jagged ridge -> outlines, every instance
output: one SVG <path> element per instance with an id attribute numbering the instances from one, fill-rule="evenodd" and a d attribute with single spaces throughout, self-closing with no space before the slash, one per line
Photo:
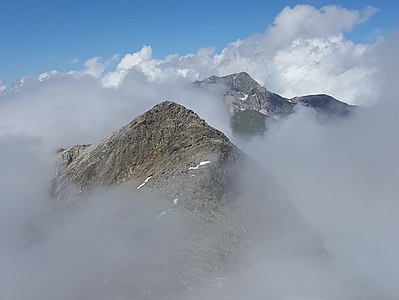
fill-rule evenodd
<path id="1" fill-rule="evenodd" d="M 350 114 L 355 107 L 324 94 L 295 97 L 290 99 L 271 92 L 257 82 L 246 72 L 242 72 L 220 77 L 214 75 L 203 81 L 196 81 L 195 84 L 201 87 L 208 88 L 214 85 L 218 85 L 223 87 L 222 92 L 222 97 L 228 106 L 230 112 L 233 114 L 243 110 L 253 110 L 274 118 L 286 117 L 294 112 L 294 106 L 300 103 L 304 105 L 315 109 L 317 112 L 331 116 L 344 116 Z"/>
<path id="2" fill-rule="evenodd" d="M 70 186 L 76 186 L 76 194 L 84 193 L 96 186 L 111 186 L 124 185 L 134 190 L 157 193 L 160 198 L 171 203 L 177 201 L 177 205 L 204 220 L 213 224 L 215 232 L 221 236 L 215 247 L 224 253 L 233 253 L 240 248 L 247 238 L 257 236 L 263 239 L 267 236 L 280 239 L 285 244 L 287 236 L 298 236 L 298 240 L 292 240 L 292 244 L 283 246 L 302 253 L 315 252 L 323 254 L 325 251 L 320 240 L 308 227 L 275 180 L 239 149 L 221 132 L 211 127 L 193 111 L 173 102 L 165 101 L 155 106 L 106 138 L 96 145 L 88 146 L 76 146 L 59 153 L 64 161 L 54 183 L 54 194 L 61 202 L 71 191 Z"/>
<path id="3" fill-rule="evenodd" d="M 185 198 L 193 201 L 187 201 L 186 205 L 192 207 L 208 205 L 215 205 L 217 199 L 221 197 L 225 172 L 229 165 L 234 163 L 243 158 L 243 154 L 237 147 L 233 145 L 223 133 L 211 127 L 195 113 L 178 104 L 169 101 L 165 101 L 157 105 L 147 112 L 141 115 L 103 140 L 97 145 L 89 147 L 74 147 L 61 153 L 66 163 L 65 168 L 58 177 L 55 191 L 56 195 L 63 190 L 66 185 L 73 184 L 77 186 L 80 192 L 98 185 L 110 186 L 125 183 L 136 189 L 146 178 L 151 177 L 145 185 L 146 189 L 156 188 L 163 189 L 166 195 L 172 199 L 187 194 Z M 194 173 L 192 168 L 203 162 L 209 162 L 207 165 L 202 166 Z M 202 201 L 194 201 L 196 195 L 200 195 Z M 186 186 L 183 193 L 181 188 L 176 187 L 177 182 L 179 186 Z"/>

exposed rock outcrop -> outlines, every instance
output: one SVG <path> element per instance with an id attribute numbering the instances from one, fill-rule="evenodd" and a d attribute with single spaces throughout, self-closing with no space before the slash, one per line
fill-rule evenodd
<path id="1" fill-rule="evenodd" d="M 173 102 L 166 101 L 159 104 L 113 133 L 96 145 L 88 146 L 76 146 L 60 152 L 60 156 L 66 163 L 54 181 L 54 195 L 60 202 L 71 193 L 70 186 L 76 186 L 75 193 L 84 193 L 98 186 L 125 186 L 137 192 L 156 193 L 162 200 L 182 209 L 208 226 L 212 227 L 212 235 L 217 238 L 203 251 L 212 253 L 209 258 L 212 264 L 219 269 L 221 264 L 237 259 L 248 240 L 259 240 L 278 239 L 284 248 L 304 254 L 315 253 L 325 254 L 321 240 L 311 231 L 275 180 L 239 149 L 221 132 L 211 127 L 193 111 Z M 201 236 L 196 227 L 189 236 L 195 240 Z"/>
<path id="2" fill-rule="evenodd" d="M 355 106 L 349 105 L 330 96 L 322 94 L 316 95 L 311 95 L 296 97 L 290 99 L 271 92 L 257 82 L 247 72 L 242 72 L 220 77 L 214 75 L 203 81 L 196 81 L 194 84 L 202 88 L 211 89 L 217 86 L 220 88 L 214 91 L 220 93 L 228 108 L 233 115 L 244 110 L 250 110 L 259 112 L 265 115 L 276 119 L 283 118 L 293 113 L 295 105 L 301 104 L 307 107 L 315 109 L 318 113 L 335 117 L 341 117 L 350 114 L 355 108 Z"/>

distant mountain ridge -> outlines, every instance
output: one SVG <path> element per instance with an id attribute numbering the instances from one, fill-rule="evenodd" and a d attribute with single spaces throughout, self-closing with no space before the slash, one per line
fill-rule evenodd
<path id="1" fill-rule="evenodd" d="M 276 119 L 283 118 L 293 113 L 296 105 L 301 104 L 307 107 L 315 109 L 319 113 L 330 116 L 339 117 L 346 116 L 353 112 L 356 106 L 350 105 L 325 94 L 309 95 L 291 98 L 286 98 L 269 91 L 252 78 L 248 73 L 244 72 L 237 73 L 220 77 L 214 75 L 205 80 L 193 82 L 195 85 L 206 89 L 210 89 L 220 93 L 222 98 L 228 107 L 228 109 L 232 115 L 240 111 L 249 110 L 256 111 L 265 115 Z"/>

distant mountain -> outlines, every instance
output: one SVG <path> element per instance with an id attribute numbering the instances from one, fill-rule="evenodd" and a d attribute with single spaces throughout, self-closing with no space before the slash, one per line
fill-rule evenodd
<path id="1" fill-rule="evenodd" d="M 218 232 L 223 239 L 216 246 L 230 254 L 241 248 L 241 244 L 249 236 L 259 235 L 263 238 L 271 237 L 281 240 L 285 248 L 305 254 L 311 252 L 325 253 L 322 242 L 308 227 L 275 180 L 257 164 L 238 148 L 221 132 L 211 127 L 193 111 L 173 102 L 165 101 L 155 106 L 95 145 L 78 145 L 68 149 L 60 149 L 58 153 L 61 161 L 59 172 L 54 181 L 53 196 L 60 201 L 64 201 L 73 193 L 77 195 L 83 194 L 97 186 L 125 186 L 138 192 L 145 192 L 155 193 L 173 208 L 178 207 L 214 226 L 214 233 Z M 287 236 L 298 236 L 295 242 L 289 245 Z M 260 223 L 256 226 L 250 226 L 248 222 Z M 244 217 L 242 210 L 247 212 Z"/>
<path id="2" fill-rule="evenodd" d="M 203 81 L 196 81 L 195 84 L 201 87 L 208 88 L 214 85 L 222 87 L 222 96 L 227 105 L 230 112 L 234 114 L 239 111 L 246 110 L 254 110 L 273 117 L 284 116 L 293 113 L 293 108 L 294 104 L 277 94 L 270 92 L 253 79 L 248 73 L 243 72 L 220 77 L 214 75 Z"/>
<path id="3" fill-rule="evenodd" d="M 350 115 L 356 107 L 340 101 L 328 95 L 311 95 L 296 97 L 289 99 L 269 91 L 258 83 L 247 72 L 242 72 L 220 77 L 214 75 L 205 80 L 193 82 L 197 86 L 209 90 L 221 96 L 232 116 L 232 126 L 235 131 L 239 133 L 254 133 L 263 132 L 262 127 L 266 128 L 265 122 L 272 119 L 276 120 L 284 118 L 294 113 L 295 106 L 299 104 L 313 109 L 322 116 L 330 118 L 343 117 Z"/>
<path id="4" fill-rule="evenodd" d="M 312 108 L 319 113 L 324 114 L 330 116 L 344 117 L 350 115 L 354 110 L 357 106 L 347 104 L 347 103 L 340 101 L 336 99 L 331 96 L 323 94 L 316 95 L 311 95 L 296 97 L 289 99 L 292 103 L 297 104 L 301 104 L 307 107 Z"/>

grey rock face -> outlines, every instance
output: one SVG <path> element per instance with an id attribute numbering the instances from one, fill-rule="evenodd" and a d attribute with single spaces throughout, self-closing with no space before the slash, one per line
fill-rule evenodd
<path id="1" fill-rule="evenodd" d="M 222 77 L 214 76 L 209 77 L 207 80 L 194 82 L 195 84 L 201 87 L 208 88 L 213 85 L 218 85 L 223 87 L 222 97 L 228 106 L 229 111 L 233 114 L 241 110 L 254 110 L 270 116 L 284 116 L 292 113 L 294 104 L 289 102 L 284 98 L 276 94 L 270 92 L 253 79 L 250 75 L 244 72 L 243 72 Z"/>
<path id="2" fill-rule="evenodd" d="M 207 125 L 205 121 L 192 111 L 178 104 L 166 101 L 157 105 L 152 109 L 118 130 L 95 146 L 75 146 L 70 149 L 60 152 L 61 159 L 66 162 L 66 166 L 56 179 L 55 194 L 60 195 L 66 186 L 72 184 L 77 186 L 80 192 L 90 189 L 97 185 L 109 186 L 123 184 L 127 184 L 136 189 L 162 190 L 163 194 L 170 199 L 181 198 L 186 199 L 184 205 L 193 209 L 216 206 L 216 199 L 222 198 L 224 177 L 228 167 L 242 159 L 244 155 L 237 147 L 233 145 L 223 133 Z"/>
<path id="3" fill-rule="evenodd" d="M 58 149 L 57 153 L 61 159 L 61 162 L 64 168 L 71 164 L 73 160 L 74 160 L 83 153 L 87 148 L 91 146 L 92 145 L 86 144 L 88 145 L 76 145 L 68 149 L 64 149 L 62 148 Z"/>
<path id="4" fill-rule="evenodd" d="M 124 185 L 135 191 L 157 193 L 163 199 L 198 217 L 213 228 L 212 232 L 219 237 L 215 243 L 215 251 L 227 259 L 226 254 L 232 261 L 247 239 L 263 239 L 267 236 L 280 239 L 284 244 L 288 236 L 295 236 L 296 240 L 286 247 L 302 253 L 325 253 L 322 242 L 308 227 L 275 180 L 239 149 L 221 132 L 211 127 L 194 112 L 178 104 L 167 101 L 155 106 L 106 138 L 96 145 L 90 146 L 75 146 L 60 153 L 61 158 L 67 162 L 54 180 L 54 195 L 61 202 L 71 191 L 70 186 L 76 186 L 75 193 L 83 193 L 97 186 L 113 186 Z M 211 264 L 217 264 L 212 253 Z"/>
<path id="5" fill-rule="evenodd" d="M 294 106 L 300 103 L 307 107 L 315 109 L 319 113 L 330 116 L 337 116 L 341 117 L 349 114 L 353 111 L 355 107 L 347 104 L 327 95 L 312 95 L 292 98 L 292 99 L 285 98 L 277 94 L 271 92 L 257 82 L 247 73 L 243 72 L 220 77 L 216 76 L 212 76 L 203 81 L 196 81 L 194 84 L 200 87 L 210 89 L 214 86 L 219 86 L 221 93 L 223 99 L 227 105 L 229 110 L 233 115 L 239 111 L 246 110 L 253 110 L 277 119 L 286 117 L 294 112 Z"/>

